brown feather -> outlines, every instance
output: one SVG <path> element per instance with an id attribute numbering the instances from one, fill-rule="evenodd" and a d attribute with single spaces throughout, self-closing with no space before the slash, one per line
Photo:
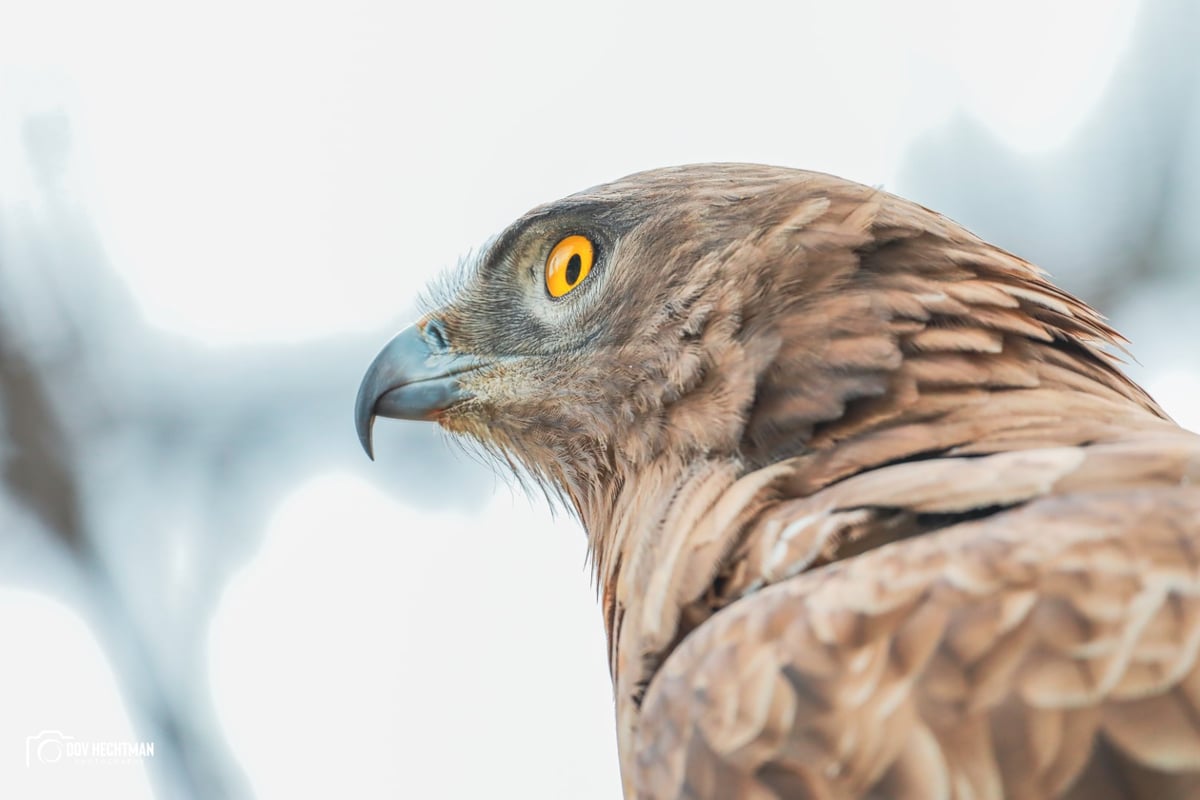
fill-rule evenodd
<path id="1" fill-rule="evenodd" d="M 628 797 L 1153 798 L 1200 797 L 1200 438 L 1179 429 L 1119 367 L 1124 341 L 1089 306 L 1054 286 L 1037 267 L 978 239 L 945 217 L 893 195 L 825 175 L 748 165 L 704 165 L 638 174 L 533 211 L 502 235 L 462 294 L 438 312 L 457 349 L 505 354 L 502 364 L 461 378 L 475 399 L 445 411 L 440 422 L 507 454 L 575 508 L 586 528 L 604 604 L 624 784 Z M 606 263 L 578 301 L 544 309 L 536 288 L 518 291 L 556 237 L 582 229 L 607 245 Z"/>

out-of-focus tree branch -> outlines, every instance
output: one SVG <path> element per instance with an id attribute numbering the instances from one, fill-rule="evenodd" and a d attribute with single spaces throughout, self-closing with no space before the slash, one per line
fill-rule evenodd
<path id="1" fill-rule="evenodd" d="M 22 138 L 34 192 L 26 207 L 10 203 L 0 222 L 0 502 L 28 509 L 40 535 L 68 565 L 73 585 L 43 586 L 73 602 L 104 642 L 136 727 L 159 747 L 150 766 L 161 797 L 234 798 L 249 795 L 248 783 L 221 736 L 209 694 L 205 629 L 228 575 L 254 550 L 270 510 L 284 492 L 320 469 L 365 464 L 352 431 L 351 408 L 359 372 L 385 333 L 330 342 L 212 355 L 146 329 L 109 268 L 85 207 L 73 200 L 65 180 L 70 170 L 71 129 L 65 113 L 51 112 L 25 121 Z M 376 468 L 375 479 L 394 480 L 393 492 L 410 488 L 413 504 L 437 503 L 441 482 L 415 471 L 401 480 Z M 388 432 L 427 453 L 424 463 L 449 469 L 453 455 L 424 429 Z M 458 464 L 453 467 L 482 501 L 491 480 Z M 171 568 L 173 551 L 182 544 L 190 554 L 185 591 Z M 22 566 L 10 564 L 0 571 L 12 577 Z"/>

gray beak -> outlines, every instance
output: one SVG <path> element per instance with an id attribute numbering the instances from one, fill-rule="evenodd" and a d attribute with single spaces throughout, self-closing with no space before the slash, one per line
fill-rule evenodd
<path id="1" fill-rule="evenodd" d="M 448 407 L 471 396 L 459 386 L 458 375 L 483 366 L 484 362 L 474 356 L 450 353 L 440 323 L 431 319 L 406 327 L 392 339 L 372 361 L 360 385 L 356 401 L 355 422 L 360 441 L 368 456 L 373 459 L 372 428 L 376 416 L 416 420 L 433 420 Z"/>

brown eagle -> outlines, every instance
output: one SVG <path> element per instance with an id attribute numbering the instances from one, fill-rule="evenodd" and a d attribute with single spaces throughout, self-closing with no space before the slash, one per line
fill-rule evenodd
<path id="1" fill-rule="evenodd" d="M 1200 789 L 1200 438 L 1181 429 L 1123 372 L 1112 352 L 1122 341 L 1094 310 L 1049 282 L 1038 268 L 974 236 L 943 216 L 888 193 L 823 174 L 762 166 L 713 164 L 648 171 L 536 208 L 488 245 L 445 302 L 389 342 L 367 371 L 357 401 L 357 426 L 368 453 L 374 416 L 429 420 L 476 440 L 563 499 L 585 526 L 603 599 L 624 788 L 630 798 L 1198 798 Z"/>

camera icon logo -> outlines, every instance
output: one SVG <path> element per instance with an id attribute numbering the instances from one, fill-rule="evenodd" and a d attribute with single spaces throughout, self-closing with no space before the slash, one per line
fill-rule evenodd
<path id="1" fill-rule="evenodd" d="M 26 736 L 26 765 L 31 767 L 34 763 L 49 764 L 56 763 L 62 759 L 66 751 L 65 742 L 73 741 L 75 737 L 68 736 L 57 730 L 47 730 L 39 732 L 36 736 Z"/>

